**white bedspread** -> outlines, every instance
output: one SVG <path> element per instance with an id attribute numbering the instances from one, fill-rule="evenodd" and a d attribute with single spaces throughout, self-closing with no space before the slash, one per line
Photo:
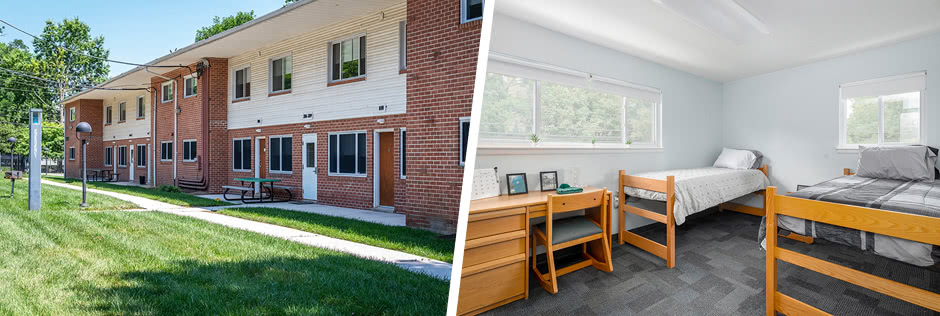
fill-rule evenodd
<path id="1" fill-rule="evenodd" d="M 667 170 L 643 173 L 632 175 L 654 179 L 665 180 L 667 176 L 675 176 L 675 195 L 674 215 L 677 226 L 683 224 L 687 216 L 735 199 L 756 191 L 764 189 L 769 185 L 769 179 L 759 170 L 753 169 L 743 170 L 708 167 L 703 168 Z M 623 191 L 629 196 L 658 201 L 666 201 L 666 193 L 656 192 L 624 186 Z"/>

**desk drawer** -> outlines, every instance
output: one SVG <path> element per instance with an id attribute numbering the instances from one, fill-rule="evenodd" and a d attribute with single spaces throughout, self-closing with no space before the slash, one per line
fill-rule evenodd
<path id="1" fill-rule="evenodd" d="M 466 234 L 466 239 L 468 240 L 521 230 L 525 230 L 526 221 L 525 208 L 519 208 L 495 211 L 491 212 L 472 214 L 469 218 Z"/>
<path id="2" fill-rule="evenodd" d="M 511 298 L 523 295 L 525 291 L 526 261 L 523 259 L 503 266 L 466 276 L 461 279 L 461 285 L 457 311 L 458 315 L 470 312 L 481 312 L 481 309 L 499 303 Z"/>
<path id="3" fill-rule="evenodd" d="M 494 260 L 500 259 L 526 253 L 526 238 L 524 229 L 519 231 L 511 232 L 498 235 L 470 240 L 467 241 L 467 245 L 464 254 L 463 267 L 471 266 Z"/>

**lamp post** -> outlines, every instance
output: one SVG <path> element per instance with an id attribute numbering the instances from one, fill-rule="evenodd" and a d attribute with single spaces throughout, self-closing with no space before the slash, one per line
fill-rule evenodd
<path id="1" fill-rule="evenodd" d="M 76 136 L 81 139 L 82 159 L 82 169 L 82 202 L 80 205 L 82 208 L 87 207 L 86 197 L 87 185 L 86 158 L 86 139 L 81 137 L 80 138 L 81 133 L 91 133 L 92 129 L 90 125 L 86 122 L 80 122 L 76 127 Z"/>
<path id="2" fill-rule="evenodd" d="M 10 166 L 11 172 L 15 171 L 14 166 L 15 162 L 14 153 L 14 148 L 16 141 L 17 143 L 17 138 L 13 137 L 8 137 L 8 141 L 10 144 L 10 149 L 11 161 Z M 15 190 L 15 177 L 11 177 L 11 193 L 10 197 L 13 198 Z"/>

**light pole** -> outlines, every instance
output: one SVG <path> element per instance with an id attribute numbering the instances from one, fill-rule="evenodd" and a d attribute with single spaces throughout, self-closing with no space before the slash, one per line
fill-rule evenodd
<path id="1" fill-rule="evenodd" d="M 87 207 L 86 197 L 87 185 L 86 158 L 86 139 L 81 137 L 80 138 L 81 133 L 91 133 L 92 129 L 90 125 L 86 122 L 80 122 L 76 127 L 76 136 L 81 139 L 82 159 L 82 200 L 81 207 Z"/>
<path id="2" fill-rule="evenodd" d="M 14 153 L 14 148 L 16 141 L 17 143 L 17 138 L 13 137 L 8 137 L 8 141 L 10 144 L 10 149 L 11 161 L 10 168 L 11 174 L 14 170 L 15 172 L 14 166 L 15 162 Z M 13 198 L 15 190 L 15 176 L 11 178 L 11 193 L 10 197 Z"/>

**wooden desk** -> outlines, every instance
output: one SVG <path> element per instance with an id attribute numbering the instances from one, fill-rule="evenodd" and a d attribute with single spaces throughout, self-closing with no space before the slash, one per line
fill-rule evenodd
<path id="1" fill-rule="evenodd" d="M 469 211 L 460 290 L 457 312 L 460 315 L 475 315 L 517 300 L 528 298 L 529 255 L 529 219 L 544 217 L 547 207 L 547 195 L 558 193 L 553 192 L 535 192 L 514 196 L 503 195 L 496 197 L 471 201 Z M 608 225 L 605 229 L 605 234 L 610 235 L 610 208 L 603 210 L 595 208 L 585 210 L 586 215 L 600 222 L 601 212 L 606 212 Z M 597 258 L 605 258 L 602 252 L 602 240 L 588 243 L 588 251 Z M 587 187 L 583 192 L 590 192 L 602 190 L 601 188 Z M 612 265 L 608 261 L 607 270 L 611 270 Z M 608 191 L 608 200 L 613 195 Z"/>

